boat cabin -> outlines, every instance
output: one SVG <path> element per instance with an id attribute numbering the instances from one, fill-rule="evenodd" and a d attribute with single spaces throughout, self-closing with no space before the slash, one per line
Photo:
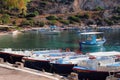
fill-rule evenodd
<path id="1" fill-rule="evenodd" d="M 105 41 L 105 39 L 103 35 L 103 32 L 84 32 L 86 33 L 81 33 L 81 40 L 80 44 L 85 45 L 102 45 Z"/>

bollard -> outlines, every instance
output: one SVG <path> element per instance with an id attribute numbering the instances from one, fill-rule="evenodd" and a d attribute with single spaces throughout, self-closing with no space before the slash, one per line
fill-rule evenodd
<path id="1" fill-rule="evenodd" d="M 2 58 L 0 58 L 0 63 L 4 63 L 4 59 Z"/>
<path id="2" fill-rule="evenodd" d="M 24 66 L 22 62 L 15 62 L 15 64 L 13 64 L 13 67 L 21 68 L 25 67 Z"/>
<path id="3" fill-rule="evenodd" d="M 68 76 L 68 79 L 71 80 L 78 80 L 78 74 L 73 72 Z"/>

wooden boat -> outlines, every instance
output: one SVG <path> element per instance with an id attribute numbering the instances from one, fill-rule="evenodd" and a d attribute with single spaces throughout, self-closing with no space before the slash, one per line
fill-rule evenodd
<path id="1" fill-rule="evenodd" d="M 103 32 L 83 32 L 85 33 L 80 33 L 81 37 L 81 42 L 80 40 L 79 44 L 81 48 L 86 47 L 93 47 L 102 46 L 104 44 L 106 40 L 103 35 Z"/>
<path id="2" fill-rule="evenodd" d="M 56 50 L 54 50 L 50 51 L 52 50 L 48 50 L 46 51 L 39 51 L 36 53 L 33 54 L 35 55 L 28 57 L 23 57 L 24 62 L 25 66 L 26 67 L 27 67 L 39 70 L 44 70 L 48 72 L 53 72 L 53 64 L 52 66 L 50 62 L 52 62 L 56 60 L 70 55 L 75 54 L 73 53 L 70 54 L 70 51 L 69 53 L 67 52 L 63 52 Z"/>
<path id="3" fill-rule="evenodd" d="M 53 68 L 54 73 L 57 73 L 63 75 L 67 75 L 71 73 L 73 71 L 72 68 L 77 65 L 77 64 L 80 60 L 84 60 L 88 59 L 88 56 L 84 55 L 81 55 L 77 54 L 77 55 L 66 57 L 55 60 L 57 61 L 51 62 L 51 64 Z"/>
<path id="4" fill-rule="evenodd" d="M 118 55 L 120 55 L 120 52 L 102 52 L 104 53 L 100 55 L 98 51 L 98 54 L 96 53 L 97 54 L 93 53 L 92 55 L 92 52 L 90 56 L 89 54 L 90 58 L 87 60 L 79 61 L 78 65 L 74 67 L 73 66 L 73 70 L 77 73 L 78 73 L 78 75 L 79 79 L 83 79 L 94 80 L 105 80 L 108 75 L 109 77 L 109 73 L 111 73 L 111 74 L 120 72 L 120 61 L 116 60 L 118 57 L 116 57 L 116 53 Z"/>
<path id="5" fill-rule="evenodd" d="M 25 52 L 21 51 L 12 51 L 12 49 L 10 47 L 9 49 L 5 49 L 2 51 L 0 51 L 0 58 L 3 58 L 5 62 L 8 62 L 14 64 L 16 62 L 22 62 L 22 57 L 29 56 L 30 56 L 31 53 L 28 51 L 23 51 Z"/>

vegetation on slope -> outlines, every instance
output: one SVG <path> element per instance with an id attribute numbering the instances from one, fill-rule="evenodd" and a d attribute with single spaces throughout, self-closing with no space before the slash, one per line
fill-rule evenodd
<path id="1" fill-rule="evenodd" d="M 110 9 L 106 9 L 100 6 L 96 6 L 93 10 L 88 10 L 74 9 L 74 6 L 72 6 L 74 2 L 74 0 L 30 0 L 0 0 L 0 8 L 1 6 L 0 13 L 0 24 L 4 24 L 13 25 L 20 27 L 24 27 L 28 26 L 33 27 L 42 27 L 46 24 L 47 25 L 60 25 L 58 26 L 65 25 L 71 25 L 69 24 L 77 25 L 79 26 L 83 24 L 85 25 L 89 25 L 96 24 L 101 26 L 102 25 L 113 25 L 120 24 L 120 6 L 117 6 Z"/>

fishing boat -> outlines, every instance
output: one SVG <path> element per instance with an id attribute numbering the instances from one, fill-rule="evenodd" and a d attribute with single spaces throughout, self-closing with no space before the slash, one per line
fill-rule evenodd
<path id="1" fill-rule="evenodd" d="M 104 52 L 100 55 L 101 52 L 97 54 L 97 52 L 95 53 L 91 53 L 91 55 L 89 55 L 89 59 L 83 60 L 84 61 L 79 61 L 78 65 L 73 67 L 73 69 L 77 74 L 78 72 L 78 76 L 80 80 L 81 79 L 84 80 L 82 79 L 88 80 L 86 79 L 91 80 L 105 80 L 108 75 L 109 77 L 110 72 L 111 74 L 120 72 L 120 60 L 116 60 L 119 58 L 115 55 L 120 55 L 120 52 L 116 52 L 112 51 L 114 52 Z"/>
<path id="2" fill-rule="evenodd" d="M 84 55 L 82 55 L 76 54 L 78 55 L 74 55 L 67 57 L 61 58 L 53 61 L 52 63 L 51 61 L 51 64 L 53 68 L 54 73 L 55 73 L 63 75 L 67 75 L 71 73 L 72 72 L 73 72 L 72 68 L 77 65 L 80 60 L 84 60 L 88 59 L 88 56 Z"/>
<path id="3" fill-rule="evenodd" d="M 5 49 L 1 51 L 0 52 L 0 58 L 3 58 L 4 60 L 4 62 L 8 62 L 14 64 L 16 62 L 22 62 L 22 57 L 29 56 L 31 55 L 31 52 L 27 51 L 14 51 L 10 48 L 6 49 Z"/>
<path id="4" fill-rule="evenodd" d="M 103 35 L 103 32 L 83 32 L 85 33 L 80 33 L 81 37 L 81 42 L 80 40 L 79 44 L 81 48 L 86 47 L 93 47 L 102 46 L 104 44 L 106 40 Z"/>
<path id="5" fill-rule="evenodd" d="M 70 52 L 72 53 L 68 52 L 62 52 L 59 50 L 46 50 L 44 51 L 40 51 L 34 52 L 34 54 L 32 56 L 28 57 L 23 57 L 23 62 L 24 60 L 25 67 L 27 67 L 39 70 L 44 70 L 48 72 L 54 72 L 53 69 L 53 64 L 52 66 L 50 62 L 53 62 L 64 57 L 68 57 L 74 55 L 74 53 Z"/>

